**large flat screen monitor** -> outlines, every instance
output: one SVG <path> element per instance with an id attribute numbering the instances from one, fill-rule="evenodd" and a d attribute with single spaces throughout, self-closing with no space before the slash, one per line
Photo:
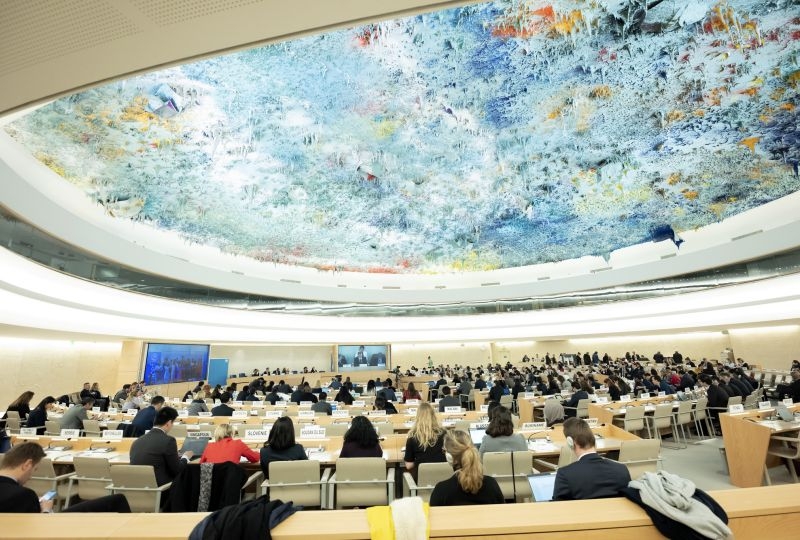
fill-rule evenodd
<path id="1" fill-rule="evenodd" d="M 389 345 L 340 345 L 337 347 L 338 371 L 374 370 L 379 369 L 389 369 Z"/>
<path id="2" fill-rule="evenodd" d="M 205 380 L 208 368 L 209 352 L 210 346 L 201 344 L 178 344 L 148 343 L 146 353 L 143 379 L 147 385 L 154 385 L 193 381 Z"/>

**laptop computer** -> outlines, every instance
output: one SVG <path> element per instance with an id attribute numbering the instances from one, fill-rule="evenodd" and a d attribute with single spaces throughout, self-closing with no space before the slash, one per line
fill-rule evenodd
<path id="1" fill-rule="evenodd" d="M 193 451 L 193 460 L 201 457 L 210 440 L 205 437 L 186 437 L 179 452 L 182 454 L 188 451 Z"/>
<path id="2" fill-rule="evenodd" d="M 780 419 L 786 422 L 794 422 L 795 420 L 794 414 L 788 410 L 787 406 L 782 403 L 778 403 L 776 408 L 776 412 Z"/>
<path id="3" fill-rule="evenodd" d="M 533 497 L 533 500 L 537 502 L 551 501 L 553 498 L 556 474 L 555 472 L 551 473 L 541 473 L 528 475 L 528 479 Z"/>
<path id="4" fill-rule="evenodd" d="M 469 431 L 473 444 L 477 447 L 479 447 L 486 433 L 484 429 L 470 429 Z"/>

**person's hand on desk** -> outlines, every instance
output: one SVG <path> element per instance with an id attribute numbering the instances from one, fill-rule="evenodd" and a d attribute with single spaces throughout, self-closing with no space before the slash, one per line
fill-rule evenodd
<path id="1" fill-rule="evenodd" d="M 187 459 L 185 460 L 190 461 L 194 455 L 194 452 L 192 451 L 185 451 L 181 457 L 183 459 Z"/>
<path id="2" fill-rule="evenodd" d="M 44 513 L 52 513 L 53 511 L 54 501 L 52 500 L 47 500 L 41 501 L 40 499 L 40 504 L 41 512 Z"/>

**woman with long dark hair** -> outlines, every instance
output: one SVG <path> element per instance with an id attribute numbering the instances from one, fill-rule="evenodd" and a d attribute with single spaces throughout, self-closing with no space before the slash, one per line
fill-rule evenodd
<path id="1" fill-rule="evenodd" d="M 277 419 L 271 429 L 267 441 L 264 446 L 260 451 L 260 464 L 265 477 L 269 478 L 269 463 L 276 461 L 282 461 L 305 460 L 308 458 L 302 445 L 296 443 L 295 436 L 294 426 L 290 417 L 284 416 Z"/>
<path id="2" fill-rule="evenodd" d="M 8 406 L 6 412 L 2 418 L 6 420 L 8 411 L 17 411 L 21 420 L 25 420 L 30 411 L 30 403 L 34 395 L 33 390 L 24 392 Z"/>
<path id="3" fill-rule="evenodd" d="M 55 409 L 56 399 L 52 396 L 47 396 L 28 414 L 27 427 L 32 428 L 37 428 L 37 435 L 42 435 L 45 431 L 45 427 L 48 420 L 47 412 Z"/>
<path id="4" fill-rule="evenodd" d="M 350 427 L 344 436 L 342 449 L 339 456 L 340 458 L 353 457 L 382 457 L 383 453 L 376 430 L 370 421 L 365 416 L 356 416 L 352 421 Z"/>

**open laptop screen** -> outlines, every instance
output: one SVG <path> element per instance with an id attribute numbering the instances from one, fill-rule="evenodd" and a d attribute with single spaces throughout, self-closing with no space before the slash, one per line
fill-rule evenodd
<path id="1" fill-rule="evenodd" d="M 484 429 L 471 429 L 469 430 L 471 437 L 473 443 L 476 447 L 480 445 L 486 433 Z"/>
<path id="2" fill-rule="evenodd" d="M 187 437 L 184 441 L 179 453 L 183 453 L 187 451 L 192 451 L 195 458 L 199 458 L 203 453 L 205 449 L 209 442 L 209 439 L 204 437 L 190 438 Z"/>
<path id="3" fill-rule="evenodd" d="M 553 497 L 556 473 L 544 473 L 540 474 L 536 474 L 528 475 L 528 479 L 533 496 L 533 500 L 537 502 L 551 501 Z"/>

